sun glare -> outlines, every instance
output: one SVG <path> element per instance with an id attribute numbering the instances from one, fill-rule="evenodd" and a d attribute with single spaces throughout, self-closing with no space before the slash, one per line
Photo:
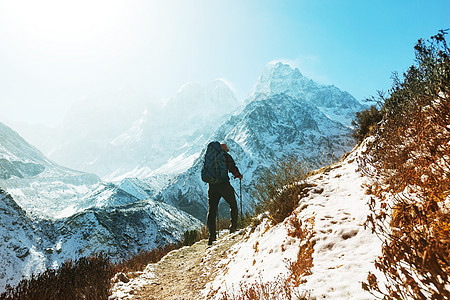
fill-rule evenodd
<path id="1" fill-rule="evenodd" d="M 15 1 L 6 1 L 0 4 L 2 17 L 9 19 L 9 24 L 13 26 L 23 34 L 28 35 L 28 38 L 42 40 L 56 44 L 74 44 L 87 43 L 113 29 L 117 26 L 123 16 L 124 10 L 123 2 L 114 1 L 82 0 L 73 1 L 57 0 L 24 1 L 19 0 Z"/>

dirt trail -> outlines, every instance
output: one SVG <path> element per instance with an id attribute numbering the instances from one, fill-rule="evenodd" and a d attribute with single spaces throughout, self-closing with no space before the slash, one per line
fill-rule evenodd
<path id="1" fill-rule="evenodd" d="M 131 299 L 175 300 L 204 299 L 200 292 L 216 275 L 217 269 L 224 266 L 217 266 L 219 260 L 227 257 L 229 248 L 241 239 L 243 235 L 238 233 L 222 235 L 212 246 L 208 246 L 206 240 L 201 241 L 196 243 L 190 247 L 185 247 L 171 252 L 162 260 L 152 266 L 155 278 L 151 279 L 148 284 L 139 291 L 135 291 L 135 295 Z"/>

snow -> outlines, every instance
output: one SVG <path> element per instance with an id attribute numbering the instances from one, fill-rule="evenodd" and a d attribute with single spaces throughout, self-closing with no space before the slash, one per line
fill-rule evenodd
<path id="1" fill-rule="evenodd" d="M 229 251 L 233 252 L 237 252 L 228 263 L 220 262 L 224 265 L 227 265 L 228 273 L 218 277 L 215 281 L 210 284 L 210 288 L 216 290 L 225 287 L 230 291 L 239 289 L 240 283 L 252 279 L 265 281 L 271 281 L 279 275 L 287 272 L 285 259 L 294 260 L 297 254 L 296 248 L 288 245 L 299 244 L 292 238 L 288 237 L 286 227 L 280 227 L 278 226 L 270 228 L 267 219 L 256 230 L 245 242 L 237 244 Z M 287 245 L 287 247 L 282 249 L 282 245 Z"/>
<path id="2" fill-rule="evenodd" d="M 73 209 L 74 205 L 78 202 L 88 193 L 95 188 L 98 184 L 87 181 L 85 184 L 76 182 L 77 178 L 64 177 L 56 178 L 12 178 L 6 181 L 0 181 L 0 185 L 5 187 L 19 205 L 32 215 L 47 218 L 56 218 L 60 216 L 67 216 Z M 69 181 L 74 178 L 73 183 Z"/>
<path id="3" fill-rule="evenodd" d="M 112 291 L 113 291 L 109 299 L 113 300 L 114 299 L 128 299 L 133 297 L 131 296 L 135 291 L 140 289 L 151 281 L 155 278 L 153 271 L 153 266 L 149 264 L 143 272 L 139 272 L 135 273 L 140 275 L 139 276 L 130 280 L 130 281 L 126 283 L 121 281 L 120 281 L 113 285 Z"/>
<path id="4" fill-rule="evenodd" d="M 58 219 L 63 218 L 67 218 L 73 215 L 79 211 L 79 209 L 74 205 L 67 207 L 61 211 L 60 210 L 59 214 L 55 215 L 55 218 Z"/>
<path id="5" fill-rule="evenodd" d="M 184 172 L 190 168 L 193 164 L 195 160 L 199 157 L 200 153 L 196 153 L 188 156 L 186 157 L 185 153 L 182 154 L 174 158 L 172 158 L 165 164 L 153 172 L 156 174 L 180 174 Z"/>
<path id="6" fill-rule="evenodd" d="M 27 277 L 31 276 L 31 274 L 36 273 L 44 272 L 46 268 L 45 267 L 45 261 L 46 259 L 44 255 L 41 251 L 37 250 L 35 246 L 33 246 L 29 249 L 30 253 L 27 258 L 23 272 L 24 272 L 23 275 Z"/>

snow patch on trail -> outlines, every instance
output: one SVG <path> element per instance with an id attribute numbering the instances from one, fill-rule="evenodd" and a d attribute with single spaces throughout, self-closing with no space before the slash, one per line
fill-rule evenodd
<path id="1" fill-rule="evenodd" d="M 131 299 L 133 294 L 134 294 L 144 286 L 149 284 L 149 283 L 154 281 L 155 277 L 154 270 L 154 264 L 150 264 L 141 272 L 135 272 L 136 277 L 131 279 L 125 276 L 125 282 L 119 279 L 121 277 L 117 276 L 112 280 L 117 282 L 113 286 L 111 295 L 109 298 L 110 300 L 117 299 Z"/>

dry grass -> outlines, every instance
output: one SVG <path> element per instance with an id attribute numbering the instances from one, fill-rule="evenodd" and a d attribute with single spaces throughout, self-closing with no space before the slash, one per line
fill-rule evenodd
<path id="1" fill-rule="evenodd" d="M 306 276 L 311 274 L 311 270 L 313 266 L 313 261 L 314 243 L 311 241 L 313 236 L 314 218 L 307 220 L 305 225 L 295 211 L 288 219 L 288 235 L 295 238 L 299 239 L 301 241 L 297 255 L 297 261 L 287 261 L 287 267 L 290 272 L 289 279 L 295 286 L 299 286 L 301 284 L 306 282 L 305 277 Z"/>

